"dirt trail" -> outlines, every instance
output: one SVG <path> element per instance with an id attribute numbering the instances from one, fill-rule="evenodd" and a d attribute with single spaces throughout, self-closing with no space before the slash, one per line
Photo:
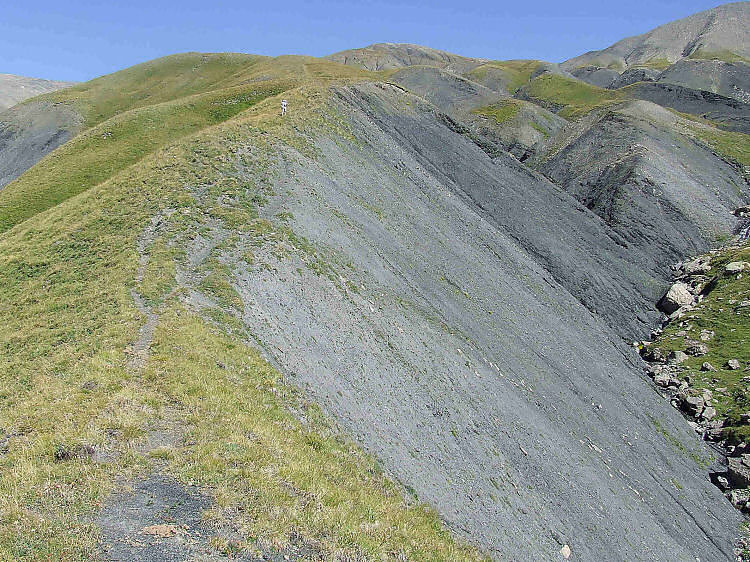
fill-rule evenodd
<path id="1" fill-rule="evenodd" d="M 131 289 L 130 293 L 137 309 L 146 317 L 146 321 L 140 328 L 138 338 L 128 351 L 130 355 L 128 359 L 127 365 L 129 372 L 140 372 L 144 367 L 149 355 L 150 346 L 152 342 L 155 330 L 158 324 L 159 314 L 146 301 L 137 288 L 142 283 L 150 258 L 149 249 L 153 244 L 165 219 L 175 211 L 171 209 L 166 209 L 153 217 L 150 223 L 144 230 L 138 240 L 137 247 L 139 258 L 139 264 L 135 278 L 136 286 Z M 171 292 L 162 297 L 160 304 L 164 302 L 171 296 Z"/>

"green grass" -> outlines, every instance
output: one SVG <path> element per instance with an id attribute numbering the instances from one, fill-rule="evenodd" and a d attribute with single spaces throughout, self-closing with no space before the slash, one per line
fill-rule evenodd
<path id="1" fill-rule="evenodd" d="M 506 61 L 492 61 L 476 68 L 469 72 L 467 76 L 471 79 L 480 80 L 486 76 L 489 69 L 497 69 L 501 70 L 504 77 L 504 85 L 507 91 L 512 94 L 529 82 L 532 74 L 540 66 L 540 61 L 536 60 L 510 60 Z"/>
<path id="2" fill-rule="evenodd" d="M 697 307 L 683 319 L 689 325 L 681 327 L 678 322 L 670 324 L 659 338 L 651 345 L 668 351 L 685 349 L 685 338 L 700 341 L 700 331 L 707 330 L 715 332 L 715 336 L 706 343 L 710 352 L 702 357 L 689 357 L 682 366 L 686 368 L 685 375 L 690 375 L 693 387 L 700 390 L 708 389 L 714 392 L 715 404 L 719 418 L 726 420 L 728 436 L 735 440 L 744 440 L 750 438 L 750 426 L 740 422 L 740 414 L 750 411 L 750 396 L 747 385 L 741 380 L 749 374 L 743 370 L 735 371 L 725 368 L 728 359 L 738 359 L 745 366 L 750 360 L 750 307 L 736 308 L 739 302 L 750 299 L 750 276 L 743 274 L 740 280 L 723 274 L 724 265 L 732 261 L 750 261 L 750 244 L 740 248 L 725 250 L 712 258 L 712 271 L 707 275 L 719 277 L 718 284 Z M 699 370 L 703 362 L 708 362 L 717 368 L 717 372 L 703 372 Z M 727 388 L 726 392 L 717 393 L 715 388 Z M 687 332 L 686 336 L 676 335 L 683 330 Z"/>
<path id="3" fill-rule="evenodd" d="M 84 117 L 84 131 L 74 139 L 50 154 L 25 174 L 4 188 L 0 204 L 0 232 L 106 180 L 161 147 L 230 118 L 266 98 L 276 96 L 308 80 L 353 79 L 376 76 L 364 71 L 309 57 L 288 56 L 275 58 L 236 54 L 212 54 L 188 53 L 158 59 L 57 92 L 36 98 L 71 105 Z"/>
<path id="4" fill-rule="evenodd" d="M 697 124 L 689 126 L 687 133 L 691 136 L 700 140 L 708 145 L 715 151 L 726 158 L 746 167 L 750 166 L 750 135 L 733 131 L 727 131 L 720 128 L 716 122 L 690 114 L 681 112 L 668 108 L 673 113 Z"/>
<path id="5" fill-rule="evenodd" d="M 707 51 L 699 49 L 687 56 L 690 59 L 717 60 L 731 63 L 734 62 L 742 62 L 750 64 L 750 60 L 735 53 L 727 50 L 721 51 Z"/>
<path id="6" fill-rule="evenodd" d="M 264 154 L 269 138 L 308 150 L 304 137 L 342 126 L 324 112 L 328 75 L 336 75 L 334 63 L 308 64 L 306 59 L 283 59 L 272 71 L 290 78 L 295 72 L 304 75 L 304 85 L 284 92 L 295 111 L 282 121 L 274 95 L 275 82 L 240 86 L 196 95 L 185 81 L 171 81 L 169 87 L 190 97 L 132 108 L 108 117 L 124 106 L 116 91 L 108 103 L 101 83 L 90 97 L 90 119 L 103 121 L 54 153 L 0 194 L 2 212 L 23 207 L 18 185 L 33 187 L 48 200 L 0 232 L 0 440 L 7 439 L 7 451 L 0 453 L 0 560 L 91 560 L 97 556 L 97 530 L 92 521 L 118 480 L 145 476 L 160 461 L 177 479 L 198 484 L 216 501 L 209 518 L 241 530 L 244 548 L 284 546 L 294 532 L 318 547 L 327 559 L 363 556 L 374 560 L 397 556 L 413 560 L 478 560 L 482 556 L 452 538 L 432 509 L 406 499 L 370 458 L 336 431 L 318 409 L 304 402 L 247 342 L 242 326 L 221 308 L 208 311 L 206 320 L 183 308 L 174 275 L 186 255 L 179 241 L 205 228 L 198 220 L 217 220 L 233 228 L 258 230 L 258 244 L 275 244 L 278 227 L 261 224 L 251 205 L 262 206 L 268 170 Z M 160 312 L 161 320 L 144 371 L 128 370 L 129 350 L 144 320 L 129 293 L 134 287 Z M 144 440 L 151 426 L 184 428 L 191 444 L 138 454 L 133 446 Z M 166 209 L 173 209 L 151 246 L 143 280 L 136 285 L 137 241 L 152 217 Z M 208 260 L 204 288 L 229 308 L 238 302 L 220 262 Z M 85 451 L 92 446 L 113 451 L 113 462 L 99 463 L 87 457 L 55 459 L 56 450 Z M 238 148 L 253 143 L 252 180 L 237 177 Z M 235 215 L 238 207 L 218 207 L 213 199 L 228 194 L 247 207 L 247 221 Z M 203 209 L 194 194 L 199 187 L 213 200 Z M 305 241 L 284 230 L 284 239 L 305 250 Z M 364 76 L 343 69 L 342 81 Z M 216 539 L 217 555 L 229 547 Z M 303 412 L 304 424 L 291 412 Z M 96 136 L 109 129 L 112 136 Z"/>
<path id="7" fill-rule="evenodd" d="M 46 157 L 30 170 L 5 188 L 0 203 L 0 232 L 24 220 L 104 181 L 161 147 L 202 129 L 221 122 L 245 110 L 259 101 L 279 94 L 290 87 L 292 83 L 272 81 L 248 86 L 240 86 L 130 110 L 115 116 L 84 132 Z"/>
<path id="8" fill-rule="evenodd" d="M 496 123 L 501 124 L 511 120 L 516 117 L 521 108 L 522 105 L 520 101 L 513 99 L 506 99 L 493 105 L 478 108 L 472 111 L 480 115 L 494 119 Z"/>
<path id="9" fill-rule="evenodd" d="M 541 100 L 562 107 L 558 114 L 567 119 L 576 119 L 596 109 L 604 108 L 623 100 L 624 96 L 621 92 L 599 88 L 580 81 L 548 73 L 535 78 L 527 87 L 526 93 L 533 99 Z"/>
<path id="10" fill-rule="evenodd" d="M 717 128 L 693 127 L 692 132 L 695 136 L 706 143 L 715 151 L 745 167 L 750 166 L 750 135 L 738 132 L 726 131 Z"/>

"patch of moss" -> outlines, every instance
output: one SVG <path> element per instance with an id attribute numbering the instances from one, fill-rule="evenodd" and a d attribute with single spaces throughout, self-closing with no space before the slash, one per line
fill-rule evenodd
<path id="1" fill-rule="evenodd" d="M 521 108 L 521 102 L 514 99 L 507 99 L 492 105 L 481 107 L 472 111 L 475 113 L 487 117 L 492 118 L 499 124 L 501 124 L 511 120 L 517 115 Z"/>

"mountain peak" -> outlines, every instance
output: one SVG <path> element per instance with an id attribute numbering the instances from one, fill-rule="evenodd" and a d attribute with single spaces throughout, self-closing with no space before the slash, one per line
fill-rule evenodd
<path id="1" fill-rule="evenodd" d="M 333 61 L 363 68 L 367 70 L 375 71 L 402 68 L 407 66 L 428 65 L 451 70 L 456 69 L 467 70 L 483 63 L 484 59 L 470 58 L 436 49 L 408 43 L 395 43 L 383 42 L 373 44 L 362 48 L 347 50 L 330 55 L 326 58 Z"/>
<path id="2" fill-rule="evenodd" d="M 592 51 L 566 61 L 563 65 L 567 70 L 589 65 L 614 69 L 620 71 L 637 66 L 665 67 L 683 58 L 704 59 L 716 58 L 727 61 L 750 60 L 750 42 L 747 31 L 750 27 L 750 2 L 737 2 L 716 7 L 660 26 L 644 34 L 626 38 L 602 50 Z"/>

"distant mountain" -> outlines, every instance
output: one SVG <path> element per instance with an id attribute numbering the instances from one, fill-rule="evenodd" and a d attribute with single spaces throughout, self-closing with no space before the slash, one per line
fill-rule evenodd
<path id="1" fill-rule="evenodd" d="M 0 73 L 0 112 L 26 99 L 42 94 L 68 87 L 75 83 L 70 82 L 54 81 Z"/>
<path id="2" fill-rule="evenodd" d="M 463 73 L 483 64 L 487 60 L 466 57 L 427 47 L 416 45 L 400 43 L 378 43 L 362 48 L 348 50 L 333 54 L 325 58 L 333 61 L 373 71 L 387 70 L 419 65 L 432 66 L 446 69 L 453 72 Z"/>
<path id="3" fill-rule="evenodd" d="M 636 66 L 648 66 L 664 68 L 675 62 L 684 58 L 703 59 L 718 59 L 730 62 L 750 59 L 750 2 L 740 2 L 724 5 L 663 25 L 645 34 L 624 39 L 603 50 L 589 52 L 566 61 L 562 66 L 569 70 L 587 66 L 609 68 L 620 71 Z"/>

